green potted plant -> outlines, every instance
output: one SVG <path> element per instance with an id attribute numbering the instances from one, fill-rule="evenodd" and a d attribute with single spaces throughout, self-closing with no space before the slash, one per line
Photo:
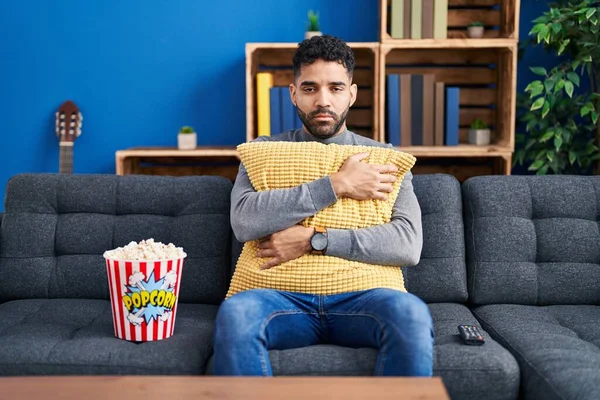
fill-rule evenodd
<path id="1" fill-rule="evenodd" d="M 528 35 L 535 46 L 541 46 L 548 52 L 556 55 L 556 64 L 549 68 L 538 66 L 529 68 L 537 76 L 527 86 L 523 95 L 517 98 L 517 109 L 520 113 L 514 164 L 523 166 L 539 175 L 552 174 L 581 174 L 600 173 L 600 148 L 600 46 L 598 42 L 600 5 L 593 0 L 585 0 L 576 3 L 561 1 L 549 6 L 547 11 L 533 21 L 534 25 Z"/>
<path id="2" fill-rule="evenodd" d="M 490 130 L 487 125 L 483 120 L 479 119 L 474 119 L 471 125 L 468 136 L 468 143 L 475 145 L 489 145 L 491 140 Z"/>
<path id="3" fill-rule="evenodd" d="M 178 149 L 182 150 L 186 150 L 195 149 L 197 146 L 197 135 L 193 127 L 189 126 L 184 126 L 179 130 L 178 137 Z"/>
<path id="4" fill-rule="evenodd" d="M 475 21 L 468 24 L 467 31 L 468 37 L 473 38 L 482 38 L 484 34 L 485 29 L 483 23 L 479 21 Z"/>
<path id="5" fill-rule="evenodd" d="M 319 16 L 318 12 L 316 13 L 312 11 L 314 10 L 310 10 L 308 14 L 308 22 L 307 29 L 305 33 L 305 39 L 309 39 L 314 36 L 321 36 L 322 32 L 320 31 Z"/>

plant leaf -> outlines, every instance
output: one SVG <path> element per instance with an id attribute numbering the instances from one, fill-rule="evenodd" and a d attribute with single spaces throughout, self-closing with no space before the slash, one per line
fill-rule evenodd
<path id="1" fill-rule="evenodd" d="M 552 31 L 556 34 L 560 32 L 562 27 L 561 23 L 555 22 L 551 24 Z"/>
<path id="2" fill-rule="evenodd" d="M 574 72 L 573 73 L 572 71 L 567 73 L 567 77 L 571 82 L 577 86 L 581 85 L 580 84 L 580 79 L 578 75 Z"/>
<path id="3" fill-rule="evenodd" d="M 573 93 L 574 89 L 574 86 L 572 82 L 567 80 L 564 84 L 565 90 L 568 96 L 572 98 Z"/>
<path id="4" fill-rule="evenodd" d="M 550 106 L 549 102 L 545 101 L 542 110 L 542 118 L 546 118 L 544 117 L 548 114 L 550 107 Z"/>
<path id="5" fill-rule="evenodd" d="M 544 163 L 544 161 L 540 160 L 538 160 L 534 162 L 529 166 L 528 170 L 533 171 L 538 170 Z"/>
<path id="6" fill-rule="evenodd" d="M 554 147 L 555 147 L 557 152 L 561 150 L 560 149 L 563 143 L 563 140 L 561 136 L 555 136 L 554 141 Z"/>
<path id="7" fill-rule="evenodd" d="M 545 98 L 543 97 L 539 97 L 539 98 L 535 100 L 530 108 L 531 111 L 539 109 L 545 104 Z"/>
<path id="8" fill-rule="evenodd" d="M 555 131 L 551 130 L 543 134 L 541 138 L 540 137 L 540 142 L 544 143 L 553 137 L 554 137 L 554 132 Z"/>
<path id="9" fill-rule="evenodd" d="M 534 74 L 542 76 L 546 76 L 547 74 L 547 72 L 545 68 L 543 67 L 530 67 L 531 70 Z"/>
<path id="10" fill-rule="evenodd" d="M 544 81 L 544 86 L 546 91 L 549 92 L 553 89 L 555 82 L 555 80 L 551 78 L 549 78 Z"/>
<path id="11" fill-rule="evenodd" d="M 586 14 L 586 18 L 589 20 L 591 16 L 595 14 L 596 10 L 595 8 L 591 8 L 587 10 Z"/>
<path id="12" fill-rule="evenodd" d="M 537 141 L 535 140 L 537 139 L 529 139 L 526 144 L 525 146 L 525 150 L 531 149 L 530 148 L 534 145 L 535 145 Z"/>
<path id="13" fill-rule="evenodd" d="M 577 158 L 576 153 L 574 151 L 570 150 L 569 153 L 569 161 L 571 165 L 573 165 Z"/>

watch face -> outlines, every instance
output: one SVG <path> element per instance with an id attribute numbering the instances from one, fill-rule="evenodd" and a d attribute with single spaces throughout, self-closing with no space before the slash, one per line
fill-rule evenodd
<path id="1" fill-rule="evenodd" d="M 327 236 L 322 233 L 318 232 L 313 235 L 311 239 L 311 245 L 314 250 L 319 251 L 323 251 L 327 246 Z"/>

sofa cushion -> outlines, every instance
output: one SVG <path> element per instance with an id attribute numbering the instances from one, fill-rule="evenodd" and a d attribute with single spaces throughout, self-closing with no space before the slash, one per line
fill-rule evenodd
<path id="1" fill-rule="evenodd" d="M 105 300 L 61 299 L 32 299 L 10 301 L 0 305 L 0 375 L 99 374 L 203 374 L 206 362 L 209 356 L 214 324 L 218 306 L 179 303 L 174 335 L 167 339 L 139 344 L 118 339 L 114 334 L 110 302 Z"/>
<path id="2" fill-rule="evenodd" d="M 415 266 L 403 268 L 407 290 L 422 298 L 425 302 L 453 302 L 462 303 L 467 300 L 467 280 L 461 194 L 460 184 L 453 176 L 444 174 L 432 174 L 430 175 L 414 175 L 413 180 L 414 190 L 421 208 L 423 231 L 423 247 L 419 264 Z"/>
<path id="3" fill-rule="evenodd" d="M 481 346 L 468 346 L 463 344 L 458 335 L 457 325 L 462 324 L 477 324 L 477 321 L 466 306 L 450 303 L 428 304 L 434 323 L 435 336 L 434 357 L 434 375 L 442 378 L 451 398 L 484 398 L 488 400 L 513 399 L 517 398 L 519 383 L 519 372 L 517 363 L 512 355 L 484 332 L 486 343 Z M 274 375 L 329 375 L 340 376 L 373 375 L 378 351 L 371 348 L 361 348 L 357 349 L 326 344 L 286 350 L 270 350 L 269 355 Z M 207 368 L 207 373 L 212 373 L 212 357 Z"/>
<path id="4" fill-rule="evenodd" d="M 524 394 L 526 398 L 555 399 L 600 399 L 600 307 L 591 305 L 537 306 L 507 304 L 505 305 L 487 305 L 476 308 L 473 312 L 488 332 L 505 347 L 511 351 L 518 360 L 522 376 Z"/>
<path id="5" fill-rule="evenodd" d="M 363 161 L 378 164 L 393 164 L 398 168 L 397 179 L 392 185 L 393 191 L 387 195 L 387 200 L 358 200 L 350 198 L 342 198 L 299 223 L 306 227 L 320 226 L 335 229 L 359 229 L 390 222 L 393 208 L 404 176 L 414 164 L 415 158 L 411 155 L 389 148 L 350 145 L 324 144 L 317 142 L 306 142 L 262 141 L 242 144 L 237 148 L 254 189 L 259 192 L 295 187 L 329 175 L 338 171 L 348 157 L 361 152 L 368 152 L 369 156 Z M 392 288 L 405 291 L 401 268 L 364 263 L 327 255 L 306 254 L 266 270 L 259 268 L 267 260 L 256 256 L 259 240 L 246 242 L 236 267 L 227 297 L 248 289 L 266 288 L 297 292 L 326 295 L 382 287 Z"/>
<path id="6" fill-rule="evenodd" d="M 600 281 L 600 231 L 598 225 L 600 206 L 600 176 L 487 176 L 470 178 L 463 186 L 470 301 L 478 305 L 507 303 L 533 305 L 582 304 L 600 305 L 600 291 L 597 286 Z"/>
<path id="7" fill-rule="evenodd" d="M 225 178 L 201 176 L 188 177 L 38 174 L 23 174 L 12 177 L 7 185 L 5 211 L 0 230 L 0 301 L 30 298 L 70 298 L 109 299 L 105 261 L 102 255 L 104 251 L 149 238 L 183 247 L 187 254 L 183 270 L 180 300 L 184 302 L 219 304 L 226 292 L 230 265 L 231 233 L 229 217 L 231 182 Z"/>

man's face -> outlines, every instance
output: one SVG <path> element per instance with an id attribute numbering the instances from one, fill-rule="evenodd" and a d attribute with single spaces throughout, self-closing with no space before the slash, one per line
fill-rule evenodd
<path id="1" fill-rule="evenodd" d="M 345 121 L 349 109 L 355 101 L 357 92 L 357 86 L 351 82 L 346 69 L 343 65 L 337 62 L 329 62 L 317 59 L 314 63 L 302 67 L 300 73 L 294 84 L 290 84 L 290 92 L 292 101 L 296 106 L 298 114 L 306 130 L 315 137 L 325 139 L 336 135 L 346 129 Z"/>

